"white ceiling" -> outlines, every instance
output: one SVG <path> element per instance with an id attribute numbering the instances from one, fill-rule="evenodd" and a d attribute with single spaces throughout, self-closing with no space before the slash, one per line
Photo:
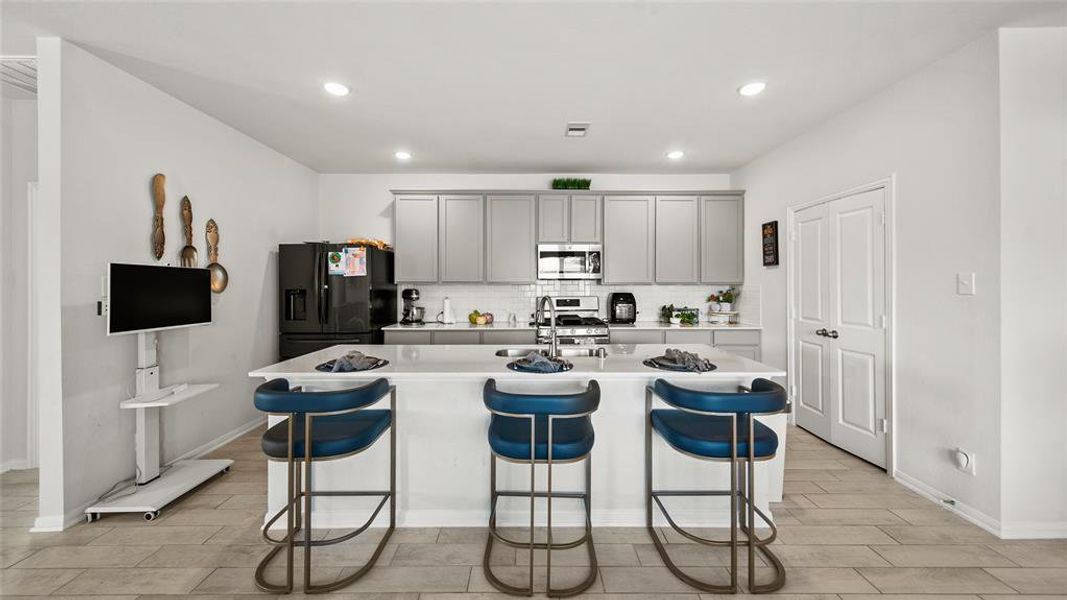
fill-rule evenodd
<path id="1" fill-rule="evenodd" d="M 307 2 L 24 2 L 3 1 L 3 54 L 33 54 L 33 35 L 59 34 L 319 172 L 724 172 L 742 164 L 998 26 L 1050 7 L 1020 2 L 947 3 L 803 2 L 626 3 L 522 2 L 473 3 Z M 752 78 L 768 80 L 767 92 L 751 100 L 736 95 L 736 87 Z M 591 133 L 583 140 L 562 137 L 567 120 L 592 121 Z M 325 96 L 320 86 L 327 79 L 349 84 L 354 93 L 342 99 Z M 410 163 L 397 163 L 392 153 L 401 147 L 415 154 Z M 667 161 L 664 153 L 678 147 L 687 153 L 683 162 Z"/>

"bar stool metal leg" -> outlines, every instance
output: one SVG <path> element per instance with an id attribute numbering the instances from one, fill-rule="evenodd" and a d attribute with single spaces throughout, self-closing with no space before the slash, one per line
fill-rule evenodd
<path id="1" fill-rule="evenodd" d="M 653 486 L 652 402 L 654 390 L 649 386 L 646 390 L 646 425 L 645 448 L 646 496 L 646 527 L 663 562 L 674 575 L 692 587 L 713 593 L 738 593 L 738 532 L 745 534 L 748 566 L 748 588 L 750 593 L 768 593 L 782 588 L 786 582 L 784 564 L 766 547 L 776 539 L 777 530 L 773 522 L 755 504 L 754 466 L 756 461 L 755 453 L 754 417 L 747 415 L 748 455 L 743 457 L 738 457 L 737 414 L 723 415 L 730 418 L 731 441 L 730 472 L 731 488 L 729 492 L 715 490 L 657 491 Z M 686 538 L 703 545 L 731 546 L 731 576 L 729 585 L 717 585 L 688 575 L 673 562 L 654 527 L 653 503 L 658 506 L 671 528 Z M 706 496 L 726 496 L 730 497 L 731 524 L 729 540 L 708 539 L 691 533 L 676 523 L 660 499 L 661 497 Z M 756 584 L 755 555 L 757 549 L 771 563 L 776 575 L 768 584 Z M 771 528 L 771 535 L 760 539 L 756 532 L 756 519 L 757 514 Z"/>
<path id="2" fill-rule="evenodd" d="M 395 529 L 396 505 L 396 386 L 390 386 L 390 488 L 388 492 L 376 491 L 314 491 L 312 487 L 312 473 L 313 413 L 304 414 L 304 459 L 295 460 L 293 427 L 296 415 L 288 414 L 287 485 L 286 504 L 266 522 L 262 529 L 263 538 L 274 546 L 257 566 L 254 576 L 257 587 L 265 592 L 283 594 L 293 591 L 295 546 L 304 547 L 304 594 L 325 593 L 346 587 L 362 577 L 374 566 Z M 368 529 L 388 501 L 389 505 L 390 524 L 372 555 L 360 569 L 348 576 L 323 585 L 311 584 L 312 547 L 337 544 L 354 538 Z M 381 499 L 366 522 L 355 530 L 333 538 L 314 540 L 312 528 L 312 500 L 314 496 L 326 497 L 357 497 L 380 496 Z M 272 584 L 265 579 L 265 571 L 273 560 L 284 548 L 286 552 L 286 583 L 282 585 Z M 270 535 L 270 529 L 281 517 L 286 514 L 286 537 L 278 541 Z M 296 535 L 302 528 L 304 533 L 302 540 L 296 540 Z"/>

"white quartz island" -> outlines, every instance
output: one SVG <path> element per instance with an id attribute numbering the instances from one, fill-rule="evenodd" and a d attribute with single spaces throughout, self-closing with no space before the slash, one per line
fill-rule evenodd
<path id="1" fill-rule="evenodd" d="M 602 393 L 600 407 L 593 417 L 596 440 L 592 455 L 592 512 L 594 525 L 641 526 L 645 521 L 644 478 L 645 387 L 660 377 L 693 388 L 732 390 L 757 378 L 785 377 L 784 371 L 704 345 L 671 345 L 709 358 L 718 368 L 709 373 L 678 373 L 644 367 L 642 360 L 662 354 L 667 345 L 608 345 L 606 357 L 568 357 L 575 367 L 565 373 L 537 374 L 515 372 L 505 366 L 514 359 L 496 356 L 497 346 L 437 345 L 336 346 L 253 371 L 250 376 L 265 380 L 281 378 L 309 390 L 355 387 L 381 376 L 397 387 L 397 486 L 398 526 L 485 526 L 488 517 L 490 452 L 487 441 L 489 414 L 482 403 L 482 387 L 488 378 L 496 378 L 501 390 L 525 393 L 580 391 L 591 378 L 599 382 Z M 371 450 L 352 457 L 316 464 L 313 473 L 316 490 L 385 489 L 388 481 L 388 444 L 381 440 Z M 655 439 L 655 487 L 681 489 L 729 489 L 728 465 L 686 457 Z M 785 447 L 786 415 L 759 418 L 778 433 L 781 442 L 776 458 L 757 465 L 757 504 L 769 515 L 768 503 L 781 500 Z M 362 524 L 370 504 L 353 498 L 318 498 L 312 513 L 315 527 L 346 527 Z M 671 511 L 681 523 L 692 525 L 726 525 L 729 517 L 725 498 L 672 499 Z M 387 366 L 368 372 L 328 373 L 317 371 L 315 366 L 355 349 L 390 361 Z M 499 489 L 528 490 L 529 467 L 498 462 Z M 268 479 L 268 515 L 284 505 L 285 469 L 282 464 L 270 464 Z M 580 491 L 583 482 L 581 465 L 555 465 L 553 489 Z M 527 500 L 501 499 L 499 520 L 502 524 L 523 523 Z M 574 501 L 561 500 L 553 504 L 553 523 L 579 524 L 581 512 Z M 539 487 L 544 483 L 544 472 L 538 472 Z M 375 408 L 388 408 L 388 398 Z"/>

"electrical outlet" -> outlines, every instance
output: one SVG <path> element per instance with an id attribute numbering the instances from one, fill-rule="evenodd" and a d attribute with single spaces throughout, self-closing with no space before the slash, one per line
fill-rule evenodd
<path id="1" fill-rule="evenodd" d="M 961 272 L 956 275 L 957 291 L 957 295 L 965 296 L 976 295 L 975 272 Z"/>
<path id="2" fill-rule="evenodd" d="M 972 476 L 975 476 L 975 456 L 973 452 L 957 447 L 953 452 L 953 456 L 955 467 L 959 470 Z"/>

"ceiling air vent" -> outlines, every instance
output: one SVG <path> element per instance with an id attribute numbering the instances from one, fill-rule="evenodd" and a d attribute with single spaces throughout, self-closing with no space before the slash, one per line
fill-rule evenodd
<path id="1" fill-rule="evenodd" d="M 587 134 L 590 126 L 590 122 L 568 122 L 566 126 L 565 135 L 567 137 L 585 137 Z"/>

